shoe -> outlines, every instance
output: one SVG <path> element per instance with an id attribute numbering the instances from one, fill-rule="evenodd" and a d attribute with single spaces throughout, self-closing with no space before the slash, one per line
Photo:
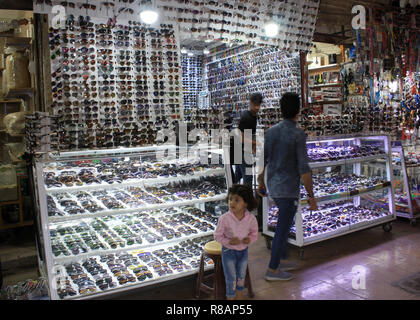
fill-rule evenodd
<path id="1" fill-rule="evenodd" d="M 293 278 L 293 275 L 287 272 L 281 271 L 283 270 L 278 270 L 278 273 L 274 273 L 268 270 L 267 271 L 265 277 L 266 280 L 269 281 L 284 281 L 289 280 Z"/>
<path id="2" fill-rule="evenodd" d="M 297 269 L 297 267 L 296 263 L 292 262 L 288 263 L 286 262 L 284 263 L 280 263 L 280 264 L 278 268 L 279 270 L 284 271 L 289 271 Z"/>

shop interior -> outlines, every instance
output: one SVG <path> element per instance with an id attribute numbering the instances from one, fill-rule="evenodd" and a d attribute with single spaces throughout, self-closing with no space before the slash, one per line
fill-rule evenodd
<path id="1" fill-rule="evenodd" d="M 4 299 L 111 299 L 140 292 L 147 299 L 174 299 L 176 294 L 158 295 L 155 288 L 164 285 L 176 287 L 180 282 L 195 283 L 203 245 L 212 240 L 219 216 L 228 210 L 226 199 L 228 187 L 232 185 L 232 175 L 224 142 L 211 143 L 210 139 L 215 131 L 232 132 L 238 125 L 242 112 L 248 110 L 250 94 L 262 92 L 263 103 L 257 117 L 257 128 L 262 134 L 281 121 L 280 100 L 285 92 L 296 92 L 301 98 L 301 112 L 298 125 L 307 133 L 307 148 L 319 210 L 313 213 L 307 209 L 308 196 L 302 186 L 300 205 L 289 235 L 294 257 L 305 264 L 304 275 L 320 270 L 327 256 L 345 254 L 331 244 L 349 248 L 357 261 L 366 257 L 362 252 L 372 250 L 402 233 L 418 240 L 417 220 L 420 214 L 420 185 L 417 179 L 420 166 L 419 129 L 420 124 L 419 91 L 420 6 L 384 0 L 362 1 L 303 0 L 281 1 L 146 1 L 35 1 L 7 2 L 0 9 L 0 169 L 0 248 L 0 266 L 14 277 L 1 292 Z M 279 210 L 268 196 L 255 213 L 261 217 L 260 239 L 253 252 L 261 259 L 268 259 Z M 34 271 L 29 282 L 11 271 L 18 262 L 12 255 L 27 242 L 32 252 L 27 258 Z M 357 295 L 328 278 L 312 286 L 339 287 L 343 299 L 380 299 L 379 289 L 366 295 Z M 352 7 L 361 5 L 366 18 L 362 27 L 354 29 Z M 316 289 L 311 293 L 292 295 L 295 299 L 333 299 Z M 259 263 L 256 257 L 250 259 L 253 280 L 258 284 Z M 274 289 L 261 285 L 259 299 L 275 297 Z M 413 268 L 404 265 L 393 275 L 401 278 Z M 405 299 L 414 299 L 415 295 L 403 291 L 391 293 Z M 360 233 L 360 253 L 350 249 Z M 213 270 L 213 261 L 207 258 L 204 263 L 206 272 Z M 194 299 L 193 292 L 180 288 L 185 299 Z M 367 264 L 380 261 L 377 251 Z M 406 244 L 418 256 L 420 247 Z M 147 9 L 156 15 L 141 16 Z M 288 299 L 283 291 L 277 298 Z M 78 281 L 86 274 L 88 281 Z"/>

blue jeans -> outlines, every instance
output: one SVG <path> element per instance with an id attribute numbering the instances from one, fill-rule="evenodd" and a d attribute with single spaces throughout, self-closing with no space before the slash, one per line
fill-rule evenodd
<path id="1" fill-rule="evenodd" d="M 240 251 L 232 249 L 227 248 L 223 246 L 222 249 L 222 265 L 223 267 L 226 285 L 226 296 L 229 298 L 235 297 L 236 293 L 236 290 L 241 291 L 244 289 L 245 278 L 246 274 L 248 255 L 248 248 Z"/>
<path id="2" fill-rule="evenodd" d="M 249 165 L 245 163 L 241 163 L 243 164 L 239 164 L 235 165 L 235 175 L 233 181 L 234 184 L 240 183 L 241 178 L 243 178 L 243 184 L 246 184 L 252 187 L 253 177 L 252 175 L 246 175 L 246 169 L 248 168 L 252 168 L 252 165 Z"/>
<path id="3" fill-rule="evenodd" d="M 292 198 L 273 198 L 278 208 L 278 221 L 276 226 L 275 235 L 272 241 L 271 257 L 269 265 L 269 268 L 274 270 L 278 268 L 280 263 L 280 259 L 286 259 L 288 254 L 288 239 L 289 231 L 293 222 L 293 220 L 297 210 L 298 199 Z"/>

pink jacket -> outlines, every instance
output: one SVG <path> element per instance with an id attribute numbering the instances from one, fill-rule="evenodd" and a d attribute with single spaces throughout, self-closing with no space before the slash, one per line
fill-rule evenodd
<path id="1" fill-rule="evenodd" d="M 217 242 L 221 243 L 224 247 L 236 250 L 242 250 L 247 249 L 248 245 L 242 243 L 237 245 L 230 245 L 229 242 L 230 239 L 236 237 L 240 240 L 249 236 L 250 240 L 250 244 L 256 241 L 258 236 L 258 226 L 257 219 L 247 210 L 245 210 L 245 214 L 242 220 L 238 220 L 231 210 L 219 217 L 217 227 L 214 234 L 214 238 Z"/>

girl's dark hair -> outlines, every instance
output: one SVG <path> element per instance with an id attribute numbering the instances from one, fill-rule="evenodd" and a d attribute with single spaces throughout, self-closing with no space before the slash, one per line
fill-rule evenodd
<path id="1" fill-rule="evenodd" d="M 257 207 L 257 201 L 254 196 L 251 188 L 249 185 L 241 184 L 234 184 L 229 188 L 228 192 L 227 201 L 229 201 L 230 194 L 231 195 L 237 195 L 241 197 L 247 205 L 247 210 L 251 211 Z"/>

